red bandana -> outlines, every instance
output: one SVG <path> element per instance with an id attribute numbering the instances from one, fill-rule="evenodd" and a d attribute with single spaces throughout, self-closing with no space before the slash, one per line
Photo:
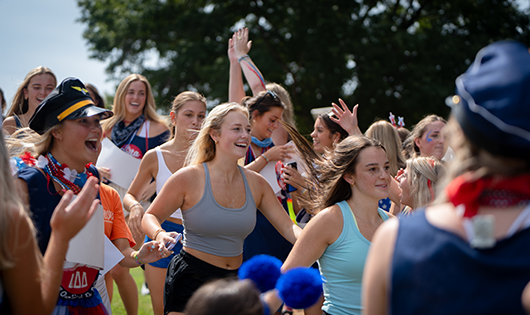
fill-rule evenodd
<path id="1" fill-rule="evenodd" d="M 454 179 L 446 188 L 446 192 L 449 199 L 455 206 L 463 204 L 465 205 L 464 217 L 472 217 L 477 215 L 479 205 L 484 205 L 500 207 L 507 207 L 519 204 L 522 201 L 526 201 L 530 200 L 530 174 L 526 174 L 514 177 L 495 178 L 489 177 L 472 181 L 472 174 L 464 174 Z M 496 198 L 503 201 L 497 205 L 493 205 L 491 201 Z M 491 197 L 494 195 L 500 195 L 500 197 Z M 484 202 L 486 199 L 489 203 Z M 488 196 L 484 196 L 485 192 Z"/>

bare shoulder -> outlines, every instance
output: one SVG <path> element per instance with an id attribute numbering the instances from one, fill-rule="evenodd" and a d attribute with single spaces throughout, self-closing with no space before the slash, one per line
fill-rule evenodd
<path id="1" fill-rule="evenodd" d="M 343 222 L 342 211 L 338 205 L 334 205 L 324 209 L 316 214 L 309 222 L 304 229 L 304 233 L 318 233 L 323 240 L 329 245 L 334 243 L 339 237 L 342 232 L 343 226 Z"/>
<path id="2" fill-rule="evenodd" d="M 194 183 L 195 182 L 200 182 L 201 179 L 204 179 L 204 169 L 201 163 L 200 165 L 196 165 L 188 166 L 184 167 L 175 172 L 171 177 L 171 180 L 174 180 L 185 181 L 190 184 Z"/>
<path id="3" fill-rule="evenodd" d="M 169 130 L 168 126 L 159 122 L 155 121 L 151 121 L 150 128 L 150 135 L 152 134 L 151 138 L 152 137 L 157 136 Z"/>
<path id="4" fill-rule="evenodd" d="M 5 118 L 5 119 L 2 124 L 2 128 L 5 134 L 10 135 L 16 131 L 16 124 L 15 120 L 13 116 L 12 116 Z"/>

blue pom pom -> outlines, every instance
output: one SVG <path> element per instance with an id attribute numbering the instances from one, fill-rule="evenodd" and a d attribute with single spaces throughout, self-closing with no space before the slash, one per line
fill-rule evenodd
<path id="1" fill-rule="evenodd" d="M 238 275 L 241 280 L 245 279 L 249 279 L 253 281 L 261 292 L 265 292 L 275 288 L 277 280 L 281 275 L 281 270 L 282 262 L 278 259 L 274 257 L 266 255 L 257 255 L 242 264 L 238 271 Z"/>
<path id="2" fill-rule="evenodd" d="M 302 309 L 307 308 L 313 305 L 317 302 L 323 291 L 322 286 L 323 281 L 319 272 L 317 269 L 312 268 L 299 267 L 290 270 L 281 276 L 277 283 L 276 288 L 279 292 L 279 295 L 286 305 L 294 309 Z"/>

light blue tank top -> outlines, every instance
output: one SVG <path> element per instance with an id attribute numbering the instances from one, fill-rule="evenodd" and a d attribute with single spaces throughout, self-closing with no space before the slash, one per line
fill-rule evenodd
<path id="1" fill-rule="evenodd" d="M 244 206 L 238 209 L 227 208 L 219 205 L 213 196 L 209 172 L 207 164 L 203 163 L 205 174 L 205 184 L 203 196 L 197 204 L 187 210 L 182 211 L 184 231 L 184 246 L 198 250 L 206 253 L 224 257 L 233 257 L 242 254 L 244 239 L 253 231 L 256 221 L 256 205 L 246 178 L 243 169 L 238 166 L 243 179 L 245 189 L 244 193 L 246 197 Z"/>
<path id="2" fill-rule="evenodd" d="M 361 299 L 362 279 L 365 261 L 371 242 L 366 239 L 360 232 L 355 222 L 352 211 L 346 201 L 337 202 L 341 210 L 343 218 L 343 226 L 342 231 L 339 237 L 333 244 L 329 245 L 318 262 L 320 272 L 324 279 L 324 285 L 323 285 L 325 301 L 322 309 L 330 314 L 337 315 L 361 314 Z M 378 209 L 379 214 L 383 220 L 388 220 L 388 215 L 384 210 Z"/>

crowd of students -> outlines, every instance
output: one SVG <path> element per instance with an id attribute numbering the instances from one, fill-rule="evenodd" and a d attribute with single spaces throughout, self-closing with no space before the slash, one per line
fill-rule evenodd
<path id="1" fill-rule="evenodd" d="M 206 97 L 188 90 L 174 97 L 169 117 L 158 115 L 151 85 L 142 74 L 130 74 L 119 85 L 110 111 L 95 87 L 74 78 L 66 78 L 59 83 L 51 70 L 41 66 L 30 71 L 19 88 L 2 122 L 0 188 L 0 310 L 2 314 L 111 314 L 112 284 L 115 280 L 127 314 L 138 314 L 138 288 L 128 269 L 143 266 L 154 314 L 214 314 L 222 303 L 236 314 L 257 314 L 265 309 L 288 314 L 290 310 L 273 290 L 260 296 L 251 283 L 217 279 L 233 279 L 242 263 L 262 253 L 283 261 L 282 272 L 302 266 L 318 268 L 323 279 L 323 297 L 304 314 L 524 314 L 530 307 L 530 275 L 530 253 L 524 249 L 530 235 L 530 55 L 528 48 L 514 41 L 495 42 L 480 50 L 467 72 L 456 78 L 456 94 L 445 101 L 453 109 L 448 121 L 430 112 L 409 131 L 391 115 L 389 121 L 376 121 L 363 133 L 356 122 L 363 105 L 350 108 L 342 99 L 316 118 L 310 142 L 297 131 L 290 95 L 280 84 L 268 83 L 249 55 L 251 45 L 246 28 L 236 31 L 227 43 L 230 63 L 228 102 L 214 107 L 208 114 Z M 100 229 L 124 257 L 106 275 L 96 266 L 66 259 L 69 243 L 98 210 L 102 209 L 104 226 Z M 96 167 L 103 139 L 141 162 L 131 185 L 124 188 L 112 179 L 119 176 L 114 168 Z M 245 96 L 243 75 L 253 95 Z M 276 172 L 277 182 L 266 179 L 268 172 Z M 107 245 L 98 242 L 93 246 L 108 252 Z M 236 299 L 234 291 L 247 297 Z"/>

